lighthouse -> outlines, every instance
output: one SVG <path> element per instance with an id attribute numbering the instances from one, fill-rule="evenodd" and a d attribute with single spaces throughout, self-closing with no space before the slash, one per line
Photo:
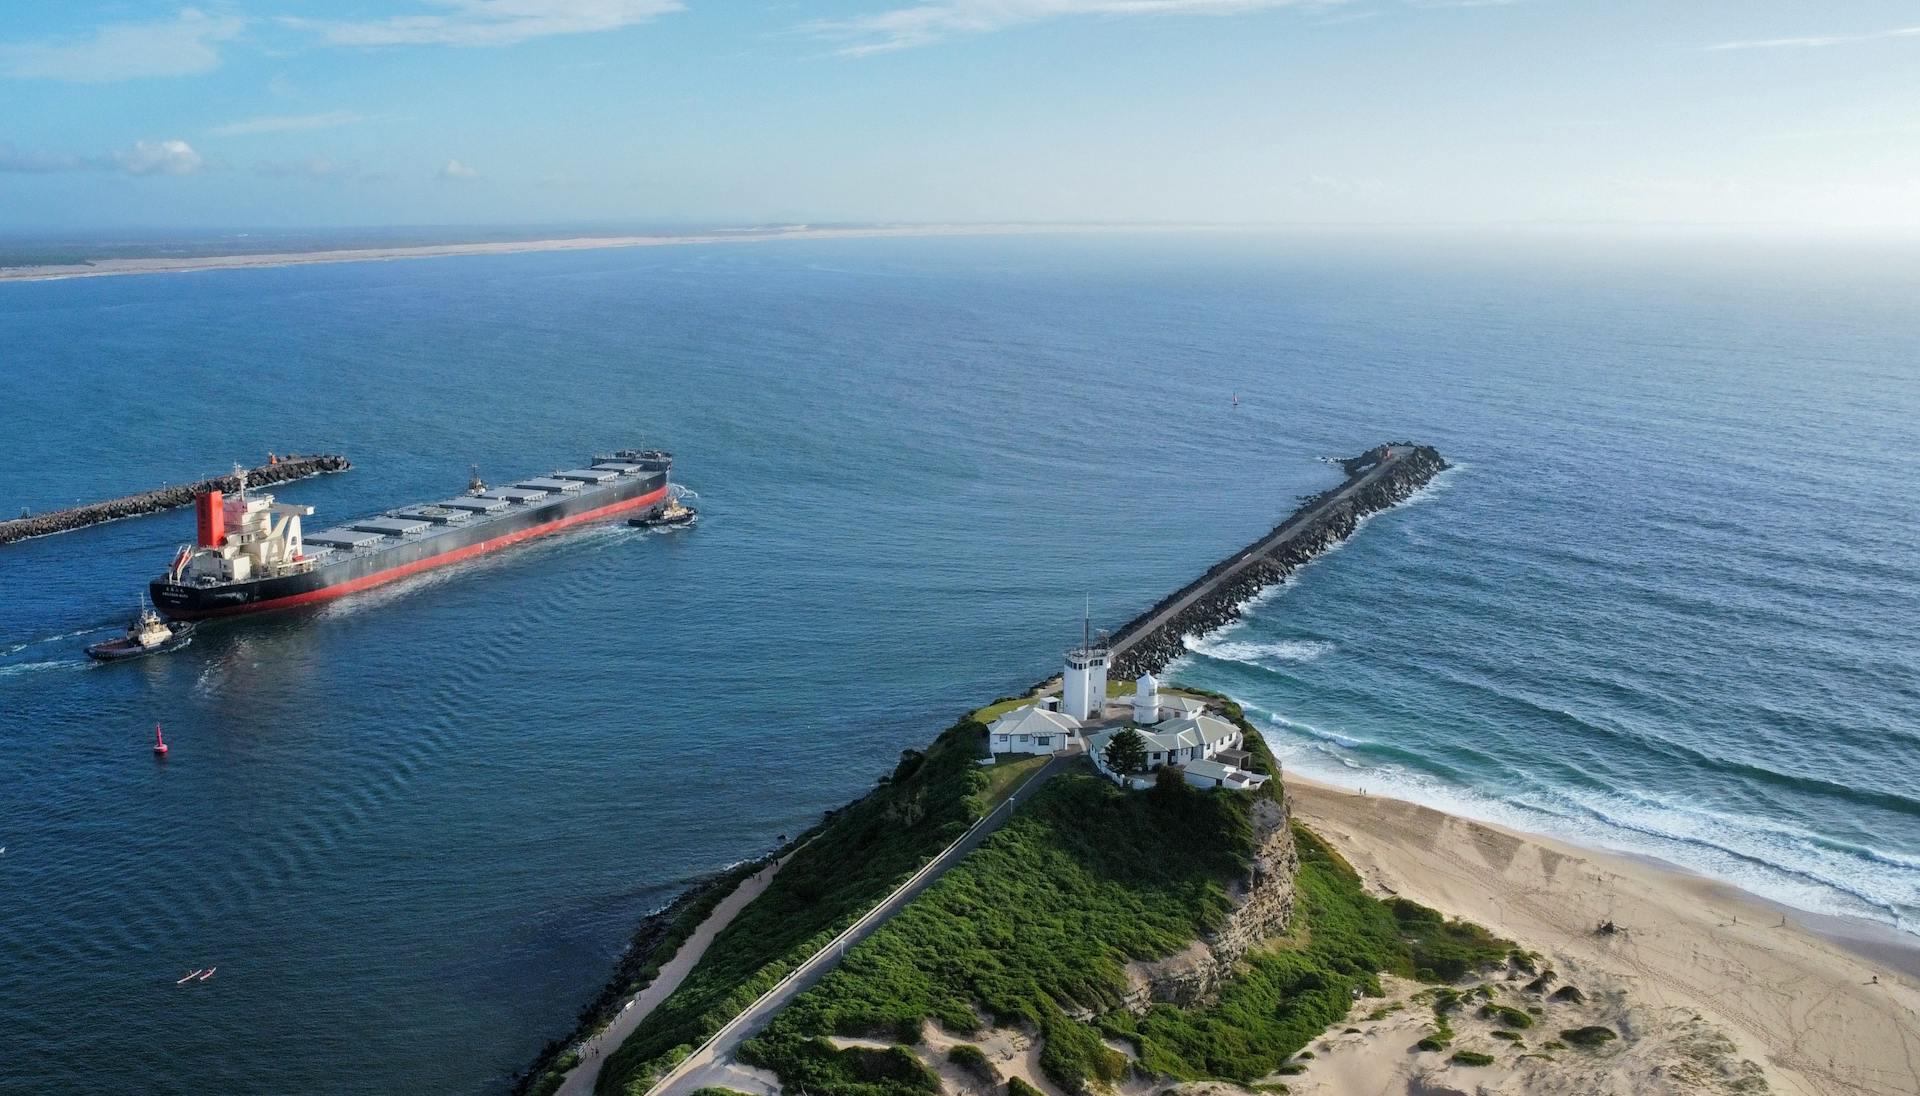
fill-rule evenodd
<path id="1" fill-rule="evenodd" d="M 1143 725 L 1153 725 L 1159 721 L 1159 699 L 1157 691 L 1157 680 L 1148 672 L 1143 674 L 1137 679 L 1134 703 L 1134 722 Z"/>
<path id="2" fill-rule="evenodd" d="M 1081 645 L 1066 652 L 1062 694 L 1062 710 L 1067 714 L 1082 721 L 1101 718 L 1107 693 L 1107 673 L 1110 651 L 1103 636 L 1097 639 L 1091 634 L 1090 627 L 1083 620 L 1083 641 Z"/>

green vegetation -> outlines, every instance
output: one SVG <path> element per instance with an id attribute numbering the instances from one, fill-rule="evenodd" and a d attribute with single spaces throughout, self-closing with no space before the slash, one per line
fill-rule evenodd
<path id="1" fill-rule="evenodd" d="M 1461 1050 L 1454 1053 L 1449 1060 L 1453 1063 L 1468 1066 L 1487 1066 L 1494 1062 L 1493 1056 L 1485 1053 L 1468 1050 Z"/>
<path id="2" fill-rule="evenodd" d="M 1008 1096 L 1045 1096 L 1040 1090 L 1019 1077 L 1010 1077 L 1007 1082 L 1007 1090 Z"/>
<path id="3" fill-rule="evenodd" d="M 1578 1028 L 1562 1030 L 1560 1037 L 1565 1043 L 1589 1049 L 1598 1047 L 1617 1038 L 1616 1033 L 1608 1027 L 1597 1025 L 1591 1025 Z"/>
<path id="4" fill-rule="evenodd" d="M 1252 854 L 1252 823 L 1245 805 L 1229 793 L 1205 794 L 1178 784 L 1172 792 L 1125 793 L 1093 775 L 1070 774 L 1054 780 L 979 849 L 850 954 L 840 967 L 781 1013 L 742 1055 L 779 1072 L 786 1087 L 802 1086 L 817 1096 L 854 1091 L 849 1071 L 830 1076 L 808 1067 L 824 1036 L 890 1032 L 934 1018 L 953 1031 L 976 1031 L 981 1008 L 1001 1024 L 1024 1024 L 1044 1034 L 1040 1066 L 1051 1077 L 1071 1086 L 1084 1078 L 1117 1079 L 1125 1065 L 1092 1027 L 1068 1018 L 1063 1008 L 1113 1009 L 1127 986 L 1122 969 L 1127 958 L 1165 956 L 1221 922 L 1230 908 L 1223 880 L 1243 874 Z"/>
<path id="5" fill-rule="evenodd" d="M 714 910 L 740 883 L 767 866 L 767 858 L 743 863 L 699 883 L 658 914 L 643 922 L 597 997 L 582 1010 L 576 1028 L 567 1038 L 550 1042 L 536 1059 L 534 1067 L 514 1090 L 520 1096 L 549 1096 L 563 1084 L 565 1074 L 578 1065 L 579 1055 L 573 1048 L 583 1037 L 606 1028 L 626 1000 L 649 984 Z"/>
<path id="6" fill-rule="evenodd" d="M 1556 991 L 1548 999 L 1552 1001 L 1560 1002 L 1582 1003 L 1585 999 L 1584 993 L 1576 987 L 1571 985 L 1566 985 Z"/>
<path id="7" fill-rule="evenodd" d="M 1502 1040 L 1518 1044 L 1523 1042 L 1522 1037 L 1515 1032 L 1507 1030 L 1497 1030 L 1490 1031 L 1491 1037 Z"/>
<path id="8" fill-rule="evenodd" d="M 1533 1018 L 1525 1012 L 1508 1006 L 1488 1003 L 1479 1010 L 1480 1017 L 1494 1020 L 1504 1027 L 1512 1029 L 1526 1029 L 1533 1026 Z"/>
<path id="9" fill-rule="evenodd" d="M 970 719 L 983 725 L 989 725 L 1001 715 L 1016 708 L 1032 703 L 1038 698 L 1036 694 L 1002 698 L 974 712 Z"/>
<path id="10" fill-rule="evenodd" d="M 959 1044 L 950 1049 L 947 1056 L 949 1061 L 965 1073 L 988 1085 L 996 1085 L 1000 1079 L 986 1055 L 977 1047 L 970 1044 Z"/>
<path id="11" fill-rule="evenodd" d="M 549 1096 L 558 1091 L 564 1082 L 566 1074 L 578 1065 L 581 1059 L 577 1050 L 569 1048 L 552 1056 L 541 1071 L 531 1079 L 524 1091 L 534 1096 Z"/>
<path id="12" fill-rule="evenodd" d="M 740 1091 L 720 1086 L 707 1086 L 695 1090 L 690 1096 L 750 1096 Z"/>
<path id="13" fill-rule="evenodd" d="M 596 1087 L 601 1094 L 645 1091 L 649 1078 L 687 1053 L 959 835 L 986 810 L 992 782 L 975 760 L 982 755 L 984 728 L 965 719 L 942 734 L 926 752 L 907 751 L 895 771 L 870 795 L 834 813 L 802 838 L 796 851 L 765 892 L 723 930 L 680 988 L 659 1005 L 607 1061 Z"/>
<path id="14" fill-rule="evenodd" d="M 1104 760 L 1109 769 L 1122 774 L 1131 774 L 1143 772 L 1147 769 L 1148 755 L 1145 738 L 1138 730 L 1128 727 L 1115 734 L 1107 744 Z"/>
<path id="15" fill-rule="evenodd" d="M 741 1050 L 743 1059 L 779 1073 L 784 1087 L 818 1096 L 910 1096 L 913 1078 L 877 1083 L 871 1063 L 833 1046 L 825 1036 L 915 1035 L 927 1019 L 956 1032 L 978 1032 L 986 1022 L 1036 1031 L 1043 1040 L 1039 1067 L 1068 1092 L 1119 1080 L 1128 1064 L 1101 1036 L 1131 1043 L 1146 1073 L 1178 1080 L 1218 1077 L 1249 1083 L 1278 1070 L 1345 1014 L 1356 991 L 1378 993 L 1378 973 L 1475 967 L 1503 961 L 1511 944 L 1411 903 L 1386 903 L 1367 896 L 1352 869 L 1307 830 L 1294 829 L 1302 860 L 1297 906 L 1301 929 L 1290 942 L 1253 954 L 1211 1007 L 1185 1009 L 1158 1003 L 1140 1017 L 1120 1009 L 1127 960 L 1164 957 L 1222 922 L 1230 909 L 1225 884 L 1247 873 L 1253 849 L 1253 797 L 1171 783 L 1129 794 L 1091 775 L 1067 774 L 1045 787 L 999 832 L 860 946 Z M 1082 1009 L 1097 1014 L 1092 1025 L 1068 1015 Z"/>
<path id="16" fill-rule="evenodd" d="M 987 783 L 981 794 L 982 803 L 987 811 L 996 806 L 1046 764 L 1051 758 L 1046 755 L 1010 755 L 1001 755 L 994 765 L 980 767 Z"/>

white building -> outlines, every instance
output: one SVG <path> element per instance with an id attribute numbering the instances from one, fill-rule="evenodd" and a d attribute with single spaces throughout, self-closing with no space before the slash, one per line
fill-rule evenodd
<path id="1" fill-rule="evenodd" d="M 1263 786 L 1270 777 L 1212 760 L 1191 761 L 1182 766 L 1184 778 L 1191 785 L 1202 788 L 1222 787 L 1232 790 L 1254 790 Z"/>
<path id="2" fill-rule="evenodd" d="M 1102 715 L 1107 695 L 1107 672 L 1110 650 L 1105 644 L 1088 641 L 1066 652 L 1063 676 L 1062 711 L 1078 720 L 1097 719 Z"/>
<path id="3" fill-rule="evenodd" d="M 1152 727 L 1138 729 L 1146 746 L 1148 773 L 1170 764 L 1184 768 L 1189 783 L 1202 787 L 1259 788 L 1269 778 L 1225 762 L 1245 760 L 1242 732 L 1233 724 L 1213 715 L 1199 714 L 1168 719 Z M 1154 778 L 1148 775 L 1115 773 L 1106 766 L 1106 750 L 1119 728 L 1099 732 L 1087 737 L 1087 748 L 1096 766 L 1109 777 L 1135 789 L 1150 786 Z M 1226 759 L 1214 760 L 1225 753 Z"/>
<path id="4" fill-rule="evenodd" d="M 1158 684 L 1151 671 L 1143 674 L 1137 679 L 1134 706 L 1134 721 L 1143 726 L 1149 726 L 1160 722 Z"/>
<path id="5" fill-rule="evenodd" d="M 994 754 L 1050 754 L 1066 748 L 1079 740 L 1081 723 L 1073 717 L 1035 705 L 1028 705 L 1007 712 L 994 721 L 988 728 L 990 752 Z"/>

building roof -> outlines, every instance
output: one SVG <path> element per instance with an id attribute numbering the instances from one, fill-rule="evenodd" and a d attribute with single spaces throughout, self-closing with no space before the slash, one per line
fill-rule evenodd
<path id="1" fill-rule="evenodd" d="M 1077 732 L 1080 725 L 1078 720 L 1064 713 L 1042 709 L 1032 704 L 1009 711 L 998 718 L 989 728 L 990 734 L 1051 734 L 1058 733 L 1073 734 Z"/>
<path id="2" fill-rule="evenodd" d="M 1211 746 L 1232 740 L 1237 732 L 1235 727 L 1223 719 L 1206 715 L 1180 717 L 1167 721 L 1141 733 L 1148 739 L 1150 751 L 1160 751 L 1204 745 Z"/>
<path id="3" fill-rule="evenodd" d="M 1212 760 L 1197 760 L 1185 763 L 1182 767 L 1186 772 L 1207 779 L 1220 780 L 1224 786 L 1232 788 L 1244 788 L 1257 787 L 1265 782 L 1267 777 Z"/>
<path id="4" fill-rule="evenodd" d="M 1191 717 L 1205 712 L 1206 701 L 1196 698 L 1162 693 L 1158 697 L 1157 704 L 1162 712 L 1183 714 Z"/>

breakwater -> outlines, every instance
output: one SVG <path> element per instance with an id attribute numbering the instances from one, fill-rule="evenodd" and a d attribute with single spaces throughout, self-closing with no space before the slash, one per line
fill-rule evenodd
<path id="1" fill-rule="evenodd" d="M 1433 447 L 1406 442 L 1391 442 L 1338 462 L 1348 476 L 1344 482 L 1309 498 L 1297 511 L 1259 540 L 1219 562 L 1192 583 L 1164 599 L 1114 633 L 1110 679 L 1124 681 L 1145 672 L 1157 672 L 1186 652 L 1185 638 L 1207 634 L 1240 618 L 1241 606 L 1268 587 L 1283 581 L 1303 564 L 1350 536 L 1364 517 L 1404 501 L 1449 465 Z"/>
<path id="2" fill-rule="evenodd" d="M 211 490 L 237 492 L 239 484 L 234 474 L 183 485 L 171 486 L 61 510 L 0 521 L 0 544 L 68 531 L 102 523 L 190 505 L 196 496 Z M 245 473 L 248 486 L 267 486 L 325 473 L 345 471 L 352 465 L 341 455 L 318 455 L 281 458 Z"/>

